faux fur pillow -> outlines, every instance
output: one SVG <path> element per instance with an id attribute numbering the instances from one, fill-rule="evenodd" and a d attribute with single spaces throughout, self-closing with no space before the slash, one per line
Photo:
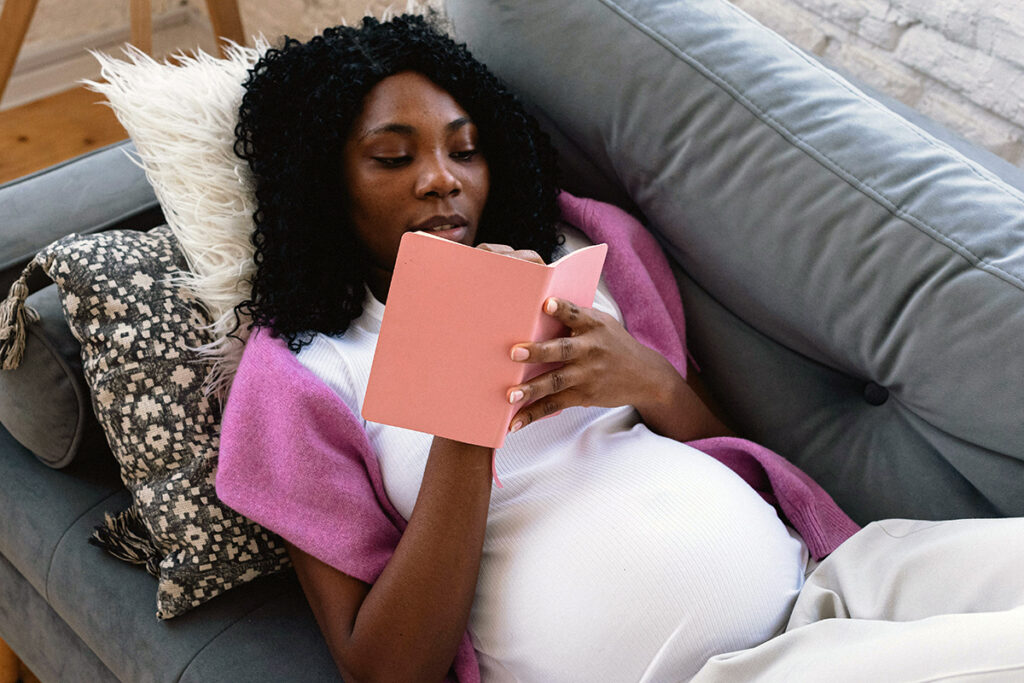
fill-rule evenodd
<path id="1" fill-rule="evenodd" d="M 255 269 L 250 239 L 253 229 L 252 216 L 255 206 L 251 176 L 247 164 L 233 153 L 235 127 L 247 72 L 268 46 L 260 39 L 254 49 L 232 45 L 225 60 L 200 52 L 195 56 L 177 55 L 166 63 L 157 62 L 140 51 L 128 48 L 125 61 L 95 52 L 104 81 L 87 81 L 85 85 L 104 95 L 136 146 L 139 164 L 144 170 L 192 272 L 183 275 L 183 283 L 199 300 L 209 312 L 209 339 L 198 351 L 212 362 L 204 386 L 223 398 L 232 378 L 244 345 L 248 320 L 235 321 L 234 307 L 250 295 L 249 281 Z"/>

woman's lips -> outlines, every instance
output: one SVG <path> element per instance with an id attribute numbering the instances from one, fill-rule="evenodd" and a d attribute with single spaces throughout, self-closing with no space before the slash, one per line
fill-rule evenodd
<path id="1" fill-rule="evenodd" d="M 422 231 L 432 235 L 453 241 L 460 242 L 466 235 L 468 229 L 467 226 L 447 226 L 443 225 L 436 228 Z"/>

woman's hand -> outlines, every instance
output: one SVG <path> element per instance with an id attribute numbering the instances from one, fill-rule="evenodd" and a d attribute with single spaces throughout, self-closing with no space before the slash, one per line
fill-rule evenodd
<path id="1" fill-rule="evenodd" d="M 510 246 L 502 244 L 484 243 L 480 243 L 476 248 L 486 251 L 500 254 L 544 265 L 545 263 L 541 256 L 536 252 L 532 250 L 517 250 Z"/>
<path id="2" fill-rule="evenodd" d="M 507 390 L 509 403 L 524 405 L 512 419 L 510 431 L 515 431 L 543 417 L 572 406 L 591 406 L 614 407 L 633 404 L 649 428 L 662 435 L 684 441 L 727 433 L 725 427 L 717 420 L 670 363 L 661 354 L 637 342 L 614 317 L 594 309 L 577 306 L 566 300 L 551 297 L 545 301 L 544 310 L 569 328 L 570 335 L 547 341 L 515 344 L 511 350 L 512 361 L 538 363 L 558 362 L 563 365 Z"/>

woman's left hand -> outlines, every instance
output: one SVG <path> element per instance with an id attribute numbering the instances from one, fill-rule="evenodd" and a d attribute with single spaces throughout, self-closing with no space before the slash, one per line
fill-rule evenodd
<path id="1" fill-rule="evenodd" d="M 562 366 L 544 373 L 522 384 L 509 388 L 506 396 L 511 403 L 524 405 L 511 420 L 511 432 L 553 413 L 574 406 L 594 406 L 611 407 L 633 405 L 653 430 L 660 431 L 646 418 L 662 413 L 670 414 L 673 407 L 683 412 L 688 407 L 678 399 L 690 389 L 674 367 L 661 354 L 637 342 L 614 317 L 595 309 L 577 306 L 566 300 L 551 297 L 545 301 L 544 310 L 569 328 L 571 335 L 541 342 L 521 343 L 512 346 L 511 356 L 514 361 L 532 363 L 561 362 Z M 678 419 L 685 420 L 686 415 L 680 414 Z"/>

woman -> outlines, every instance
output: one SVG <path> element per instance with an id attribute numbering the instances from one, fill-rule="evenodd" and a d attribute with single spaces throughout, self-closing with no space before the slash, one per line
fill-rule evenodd
<path id="1" fill-rule="evenodd" d="M 711 438 L 727 432 L 684 380 L 685 367 L 666 360 L 670 345 L 639 343 L 643 324 L 624 326 L 642 305 L 655 305 L 660 290 L 640 304 L 611 279 L 590 309 L 551 299 L 544 308 L 572 331 L 567 338 L 508 349 L 514 362 L 563 361 L 563 367 L 506 391 L 507 400 L 520 406 L 500 455 L 504 489 L 491 488 L 491 449 L 357 420 L 401 234 L 420 228 L 463 243 L 528 259 L 551 260 L 562 234 L 569 249 L 587 241 L 576 230 L 556 227 L 559 211 L 571 217 L 574 200 L 556 195 L 551 148 L 530 117 L 486 69 L 422 18 L 405 16 L 383 24 L 368 18 L 361 28 L 333 28 L 306 44 L 291 41 L 267 54 L 253 69 L 240 113 L 237 149 L 254 171 L 259 207 L 255 216 L 258 271 L 245 310 L 291 349 L 283 361 L 265 333 L 253 335 L 225 413 L 218 492 L 227 503 L 284 536 L 299 578 L 333 656 L 346 679 L 437 680 L 453 669 L 459 680 L 493 680 L 680 680 L 690 678 L 712 656 L 758 646 L 786 628 L 812 555 L 823 556 L 855 529 L 820 489 L 751 443 Z M 762 464 L 792 527 L 738 473 L 751 458 Z M 630 250 L 607 232 L 610 260 Z M 591 206 L 605 224 L 620 218 Z M 439 362 L 454 350 L 437 349 Z"/>

